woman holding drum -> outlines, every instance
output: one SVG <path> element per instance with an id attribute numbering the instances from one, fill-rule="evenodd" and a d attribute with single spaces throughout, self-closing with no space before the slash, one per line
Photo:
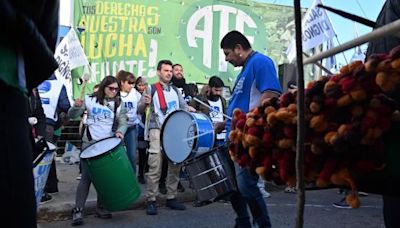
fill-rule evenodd
<path id="1" fill-rule="evenodd" d="M 86 96 L 84 100 L 80 99 L 76 99 L 73 107 L 70 108 L 68 115 L 72 118 L 78 117 L 87 109 L 87 126 L 82 139 L 82 148 L 88 147 L 96 142 L 106 138 L 114 136 L 123 140 L 127 127 L 127 120 L 126 111 L 120 97 L 120 85 L 116 78 L 112 76 L 106 76 L 101 82 L 98 91 L 88 96 Z M 83 209 L 86 201 L 90 186 L 92 181 L 90 177 L 88 167 L 82 162 L 82 176 L 76 192 L 76 205 L 72 212 L 73 214 L 73 225 L 79 225 L 83 224 Z M 111 218 L 112 214 L 102 207 L 102 206 L 98 196 L 96 213 L 99 218 Z"/>

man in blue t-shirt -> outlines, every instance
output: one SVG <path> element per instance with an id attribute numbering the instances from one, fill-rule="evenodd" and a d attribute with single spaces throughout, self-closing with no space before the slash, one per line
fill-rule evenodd
<path id="1" fill-rule="evenodd" d="M 227 115 L 232 116 L 234 108 L 239 108 L 246 113 L 252 109 L 261 105 L 262 100 L 273 97 L 278 97 L 281 93 L 281 87 L 279 83 L 273 61 L 268 57 L 253 50 L 248 40 L 244 35 L 237 31 L 231 31 L 223 37 L 220 45 L 225 55 L 225 60 L 229 62 L 236 67 L 242 66 L 242 69 L 236 80 L 233 91 L 227 110 Z M 236 176 L 239 190 L 249 207 L 254 219 L 260 227 L 271 227 L 270 219 L 268 213 L 267 207 L 262 195 L 259 190 L 257 184 L 259 177 L 250 174 L 248 169 L 240 167 L 235 163 Z M 238 217 L 236 220 L 237 226 L 248 227 L 249 219 L 247 212 L 246 205 L 242 204 L 239 210 L 234 208 Z M 231 127 L 229 118 L 225 125 L 228 137 Z M 215 127 L 218 128 L 222 127 L 222 125 Z"/>

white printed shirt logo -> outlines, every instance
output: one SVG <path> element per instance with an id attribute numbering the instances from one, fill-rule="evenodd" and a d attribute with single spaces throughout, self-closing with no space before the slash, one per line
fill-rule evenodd
<path id="1" fill-rule="evenodd" d="M 111 118 L 112 114 L 111 110 L 99 108 L 98 107 L 94 107 L 92 110 L 91 115 L 92 113 L 91 117 L 93 120 L 98 121 L 105 119 Z"/>
<path id="2" fill-rule="evenodd" d="M 211 114 L 209 114 L 211 118 L 217 117 L 218 115 L 221 111 L 218 106 L 212 106 L 214 107 L 210 107 L 209 112 Z"/>
<path id="3" fill-rule="evenodd" d="M 243 93 L 243 86 L 245 78 L 243 77 L 241 77 L 237 83 L 236 85 L 233 93 L 236 94 Z"/>
<path id="4" fill-rule="evenodd" d="M 167 110 L 167 113 L 169 113 L 176 110 L 177 109 L 177 105 L 176 101 L 172 101 L 168 102 L 167 108 L 168 106 Z"/>

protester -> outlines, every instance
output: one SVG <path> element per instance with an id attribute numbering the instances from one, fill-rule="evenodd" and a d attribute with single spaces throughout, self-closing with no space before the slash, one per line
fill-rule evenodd
<path id="1" fill-rule="evenodd" d="M 225 59 L 235 67 L 241 66 L 242 70 L 237 77 L 233 90 L 232 96 L 227 109 L 227 115 L 232 117 L 235 107 L 246 113 L 252 109 L 259 106 L 264 99 L 280 96 L 281 92 L 281 87 L 279 83 L 273 61 L 268 57 L 253 50 L 247 38 L 241 33 L 237 31 L 231 31 L 222 38 L 220 46 L 225 55 Z M 240 194 L 242 194 L 251 210 L 253 216 L 259 227 L 271 227 L 271 224 L 266 204 L 261 193 L 257 185 L 259 177 L 249 173 L 248 169 L 235 164 L 236 176 Z M 236 225 L 240 227 L 251 227 L 246 207 L 246 204 L 241 204 L 239 210 L 235 210 L 238 216 L 236 220 Z M 228 135 L 230 134 L 231 122 L 228 118 L 225 124 L 221 123 L 216 125 L 217 130 L 225 127 Z"/>
<path id="2" fill-rule="evenodd" d="M 134 75 L 130 72 L 125 71 L 121 70 L 117 73 L 116 78 L 121 82 L 121 98 L 125 105 L 125 108 L 127 112 L 128 121 L 127 122 L 128 128 L 125 134 L 124 139 L 128 157 L 131 163 L 133 169 L 136 174 L 136 153 L 138 145 L 138 126 L 140 122 L 140 119 L 137 113 L 137 106 L 140 99 L 141 95 L 134 87 L 136 79 Z"/>
<path id="3" fill-rule="evenodd" d="M 400 197 L 397 185 L 393 178 L 388 178 L 386 183 L 384 183 L 382 187 L 391 188 L 385 190 L 382 195 L 383 201 L 383 211 L 385 226 L 387 228 L 395 228 L 400 227 L 400 218 L 397 209 L 400 202 Z M 400 150 L 399 135 L 400 126 L 396 125 L 392 127 L 391 131 L 387 133 L 384 139 L 387 146 L 386 152 L 389 154 L 387 160 L 387 167 L 398 167 L 400 159 L 397 152 Z M 383 6 L 378 16 L 375 29 L 400 19 L 400 2 L 396 0 L 387 0 Z M 373 53 L 387 53 L 394 48 L 400 45 L 400 39 L 397 35 L 392 34 L 370 42 L 368 46 L 366 57 L 368 59 Z M 400 102 L 400 92 L 398 89 L 394 94 L 388 94 L 398 102 Z M 400 169 L 393 168 L 392 170 L 392 175 L 399 179 L 400 175 Z M 391 153 L 388 151 L 396 151 Z"/>
<path id="4" fill-rule="evenodd" d="M 163 156 L 161 152 L 160 141 L 160 129 L 167 115 L 175 110 L 180 109 L 191 111 L 195 111 L 194 109 L 187 105 L 178 89 L 170 83 L 172 76 L 172 62 L 168 60 L 161 60 L 157 66 L 157 74 L 159 78 L 159 81 L 150 87 L 150 93 L 146 92 L 147 94 L 142 96 L 139 106 L 139 112 L 142 113 L 146 105 L 150 103 L 149 110 L 149 114 L 146 119 L 146 127 L 145 132 L 148 132 L 149 144 L 149 153 L 148 162 L 149 170 L 146 175 L 147 189 L 147 206 L 146 213 L 149 215 L 157 215 L 157 211 L 156 198 L 158 194 L 159 182 L 161 173 L 162 161 Z M 176 200 L 179 177 L 180 166 L 168 162 L 168 171 L 166 183 L 167 191 L 167 197 L 166 206 L 174 210 L 186 210 L 185 206 Z"/>
<path id="5" fill-rule="evenodd" d="M 58 23 L 59 1 L 49 1 L 45 0 L 33 1 L 8 1 L 0 1 L 0 25 L 4 32 L 0 37 L 0 95 L 2 99 L 2 108 L 0 112 L 0 145 L 2 153 L 2 157 L 0 165 L 1 169 L 2 185 L 0 192 L 3 197 L 2 205 L 4 209 L 1 214 L 2 221 L 6 221 L 13 227 L 22 227 L 27 228 L 36 227 L 36 209 L 33 174 L 32 169 L 32 144 L 29 138 L 30 128 L 28 121 L 28 104 L 27 95 L 29 91 L 36 87 L 50 76 L 58 66 L 53 56 L 58 32 Z"/>
<path id="6" fill-rule="evenodd" d="M 106 76 L 101 82 L 98 91 L 89 96 L 86 96 L 84 100 L 76 99 L 73 107 L 70 108 L 68 115 L 72 118 L 76 118 L 83 114 L 84 111 L 87 110 L 87 127 L 85 130 L 82 140 L 82 149 L 102 139 L 113 136 L 123 139 L 127 128 L 127 117 L 124 103 L 121 100 L 119 91 L 120 89 L 120 85 L 117 79 L 112 76 Z M 82 168 L 82 176 L 77 188 L 75 206 L 72 211 L 73 219 L 72 225 L 79 225 L 83 224 L 83 215 L 85 203 L 88 195 L 91 182 L 88 167 L 81 160 Z M 112 214 L 103 207 L 99 198 L 97 198 L 97 202 L 96 215 L 101 218 L 111 218 Z"/>
<path id="7" fill-rule="evenodd" d="M 144 139 L 144 130 L 145 118 L 145 114 L 141 114 L 143 115 L 139 115 L 141 122 L 138 127 L 138 155 L 139 159 L 138 163 L 138 179 L 139 183 L 143 184 L 147 183 L 145 181 L 144 172 L 145 174 L 147 165 L 148 157 L 147 153 L 148 143 L 149 142 Z M 142 96 L 144 92 L 145 92 L 147 84 L 146 78 L 142 77 L 138 77 L 136 81 L 135 88 Z"/>
<path id="8" fill-rule="evenodd" d="M 56 145 L 56 142 L 54 136 L 55 129 L 60 128 L 62 122 L 60 117 L 60 113 L 62 112 L 66 113 L 71 106 L 69 100 L 66 90 L 66 88 L 61 81 L 57 80 L 54 74 L 48 79 L 44 81 L 38 86 L 38 90 L 41 98 L 42 104 L 43 109 L 46 116 L 46 130 L 45 139 L 50 142 Z M 51 200 L 52 198 L 48 193 L 58 193 L 58 181 L 57 176 L 55 159 L 54 158 L 50 168 L 49 176 L 47 180 L 46 185 L 42 199 L 42 203 Z"/>

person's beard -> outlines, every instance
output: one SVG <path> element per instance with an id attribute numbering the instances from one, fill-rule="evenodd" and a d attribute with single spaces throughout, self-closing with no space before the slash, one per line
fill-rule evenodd
<path id="1" fill-rule="evenodd" d="M 217 102 L 220 97 L 219 95 L 214 95 L 210 93 L 210 95 L 208 95 L 208 99 L 211 101 L 215 102 L 216 100 Z"/>
<path id="2" fill-rule="evenodd" d="M 173 76 L 171 81 L 173 85 L 174 85 L 179 88 L 181 88 L 186 84 L 185 79 L 186 78 L 177 79 L 177 78 Z"/>

